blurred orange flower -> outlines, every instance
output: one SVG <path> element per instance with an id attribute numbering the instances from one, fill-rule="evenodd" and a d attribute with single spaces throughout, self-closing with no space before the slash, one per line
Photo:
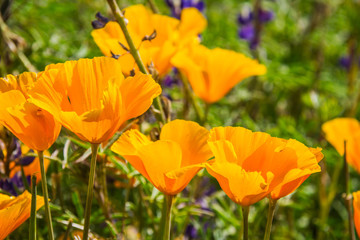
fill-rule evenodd
<path id="1" fill-rule="evenodd" d="M 357 234 L 360 238 L 360 191 L 359 191 L 352 193 L 353 197 L 353 201 L 354 215 L 354 222 Z"/>
<path id="2" fill-rule="evenodd" d="M 204 128 L 194 122 L 182 120 L 175 120 L 164 125 L 162 129 L 159 141 L 153 142 L 137 130 L 131 130 L 124 133 L 116 143 L 112 146 L 112 150 L 126 158 L 131 164 L 160 191 L 168 195 L 174 195 L 182 191 L 196 174 L 204 165 L 203 165 L 212 155 L 206 142 L 208 138 L 208 131 Z"/>
<path id="3" fill-rule="evenodd" d="M 4 78 L 0 78 L 0 122 L 25 144 L 32 149 L 39 151 L 43 151 L 49 148 L 56 141 L 61 129 L 61 125 L 55 121 L 54 117 L 46 111 L 36 106 L 28 101 L 28 93 L 33 87 L 38 76 L 34 73 L 27 72 L 18 76 L 8 75 Z"/>
<path id="4" fill-rule="evenodd" d="M 48 111 L 64 126 L 76 134 L 80 139 L 94 144 L 101 143 L 108 140 L 119 128 L 126 120 L 136 117 L 144 113 L 151 105 L 153 99 L 161 93 L 161 87 L 148 75 L 139 73 L 132 77 L 124 78 L 119 61 L 108 57 L 100 57 L 92 59 L 81 59 L 77 61 L 68 61 L 62 64 L 51 65 L 47 67 L 45 72 L 40 76 L 36 85 L 29 93 L 31 101 L 36 105 Z"/>
<path id="5" fill-rule="evenodd" d="M 360 163 L 359 159 L 360 155 L 360 124 L 357 119 L 351 118 L 338 118 L 325 122 L 322 126 L 322 130 L 325 134 L 325 138 L 333 146 L 342 157 L 344 154 L 344 143 L 346 140 L 346 158 L 347 162 L 359 172 L 360 172 Z"/>
<path id="6" fill-rule="evenodd" d="M 253 132 L 241 127 L 216 127 L 211 130 L 208 143 L 215 157 L 215 159 L 206 164 L 206 168 L 211 175 L 215 177 L 226 194 L 235 202 L 243 206 L 248 206 L 257 202 L 270 194 L 272 198 L 277 199 L 291 193 L 305 180 L 307 176 L 321 170 L 315 155 L 311 150 L 301 143 L 292 139 L 288 140 L 272 137 L 266 133 L 258 132 Z"/>
<path id="7" fill-rule="evenodd" d="M 12 232 L 28 219 L 30 217 L 31 203 L 31 199 L 32 195 L 26 191 L 17 197 L 11 197 L 4 194 L 0 194 L 0 240 L 4 239 Z M 37 196 L 36 199 L 36 208 L 38 209 L 44 205 L 43 197 Z"/>
<path id="8" fill-rule="evenodd" d="M 171 69 L 170 59 L 179 49 L 188 44 L 199 41 L 197 35 L 203 31 L 207 25 L 207 21 L 197 9 L 193 8 L 187 8 L 182 11 L 181 20 L 166 16 L 152 13 L 153 12 L 142 5 L 135 5 L 124 9 L 125 17 L 128 21 L 127 28 L 134 42 L 135 46 L 139 46 L 139 52 L 144 63 L 149 66 L 152 61 L 160 76 L 165 74 Z M 122 61 L 124 74 L 128 74 L 136 66 L 133 58 L 127 51 L 123 49 L 119 42 L 128 48 L 127 42 L 118 23 L 110 20 L 103 28 L 93 30 L 91 34 L 105 56 L 119 55 L 119 60 Z M 154 39 L 143 41 L 143 37 L 152 35 L 156 30 L 156 36 Z"/>
<path id="9" fill-rule="evenodd" d="M 214 103 L 222 98 L 238 83 L 244 79 L 251 76 L 262 75 L 266 73 L 266 67 L 255 60 L 253 60 L 239 53 L 233 51 L 217 48 L 213 49 L 209 49 L 199 44 L 193 44 L 192 46 L 176 54 L 171 60 L 173 65 L 186 75 L 195 94 L 207 103 Z"/>

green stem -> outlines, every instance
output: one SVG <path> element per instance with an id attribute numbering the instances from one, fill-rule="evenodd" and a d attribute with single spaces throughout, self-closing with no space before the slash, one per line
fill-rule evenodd
<path id="1" fill-rule="evenodd" d="M 265 233 L 264 240 L 269 240 L 270 238 L 271 231 L 273 219 L 275 211 L 277 200 L 276 200 L 269 198 L 269 204 L 267 220 L 266 229 Z"/>
<path id="2" fill-rule="evenodd" d="M 248 240 L 248 222 L 249 210 L 249 206 L 244 206 L 242 207 L 243 217 L 243 240 Z"/>
<path id="3" fill-rule="evenodd" d="M 49 230 L 49 238 L 50 240 L 54 240 L 54 236 L 52 222 L 51 213 L 49 203 L 49 199 L 47 186 L 47 182 L 44 164 L 44 158 L 43 151 L 38 151 L 38 155 L 40 164 L 41 175 L 42 181 L 42 187 L 44 198 L 45 211 L 46 219 Z"/>
<path id="4" fill-rule="evenodd" d="M 205 121 L 205 115 L 203 111 L 201 109 L 194 94 L 191 89 L 188 81 L 184 75 L 182 74 L 180 74 L 180 78 L 183 84 L 185 92 L 187 92 L 188 95 L 193 106 L 198 119 L 201 124 L 203 124 Z"/>
<path id="5" fill-rule="evenodd" d="M 99 144 L 91 144 L 92 155 L 91 160 L 88 188 L 87 193 L 87 197 L 85 211 L 85 217 L 84 215 L 85 220 L 83 234 L 83 240 L 87 240 L 88 238 L 89 229 L 90 225 L 90 220 L 91 210 L 93 195 L 93 190 L 95 177 L 96 163 L 97 154 L 99 146 Z"/>
<path id="6" fill-rule="evenodd" d="M 154 1 L 152 0 L 148 0 L 148 4 L 149 2 L 150 7 L 154 13 L 158 14 L 159 12 L 159 10 L 156 5 Z"/>
<path id="7" fill-rule="evenodd" d="M 29 239 L 32 240 L 36 240 L 36 201 L 37 194 L 36 181 L 37 180 L 36 175 L 32 175 L 31 180 L 32 187 L 31 188 L 32 197 L 31 202 L 31 209 L 30 224 Z"/>
<path id="8" fill-rule="evenodd" d="M 346 160 L 346 154 L 347 156 L 346 149 L 346 141 L 344 141 L 344 162 L 345 182 L 345 186 L 346 190 L 344 198 L 346 207 L 348 214 L 348 218 L 349 230 L 350 238 L 351 240 L 355 240 L 354 221 L 352 210 L 352 199 L 350 183 L 350 176 L 348 164 Z"/>
<path id="9" fill-rule="evenodd" d="M 173 195 L 168 195 L 164 194 L 164 198 L 162 212 L 160 234 L 160 239 L 163 240 L 168 240 L 170 239 L 171 219 L 171 210 L 174 197 Z"/>
<path id="10" fill-rule="evenodd" d="M 71 218 L 68 223 L 66 231 L 64 235 L 63 240 L 68 240 L 68 238 L 69 238 L 72 226 L 72 224 L 73 220 Z"/>
<path id="11" fill-rule="evenodd" d="M 145 74 L 149 74 L 149 73 L 144 64 L 142 60 L 138 50 L 135 45 L 132 39 L 126 26 L 126 24 L 124 16 L 122 12 L 117 4 L 115 0 L 107 0 L 108 4 L 110 7 L 116 20 L 119 24 L 121 29 L 128 44 L 129 48 L 129 50 L 141 72 Z M 155 98 L 154 105 L 160 112 L 161 121 L 166 124 L 166 118 L 161 101 L 159 96 Z"/>

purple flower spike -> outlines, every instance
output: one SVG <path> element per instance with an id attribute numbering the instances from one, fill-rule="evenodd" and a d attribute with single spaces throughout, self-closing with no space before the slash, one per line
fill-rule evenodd
<path id="1" fill-rule="evenodd" d="M 10 156 L 10 159 L 13 161 L 19 158 L 22 154 L 20 141 L 18 139 L 14 139 L 13 144 L 14 142 L 14 149 Z"/>
<path id="2" fill-rule="evenodd" d="M 243 26 L 242 26 L 239 31 L 238 33 L 239 37 L 245 40 L 250 41 L 255 37 L 255 30 L 253 25 L 252 24 L 248 24 Z"/>
<path id="3" fill-rule="evenodd" d="M 339 59 L 339 62 L 340 66 L 348 70 L 348 68 L 349 70 L 351 65 L 351 61 L 350 57 L 346 56 L 342 57 Z"/>
<path id="4" fill-rule="evenodd" d="M 253 13 L 251 12 L 246 13 L 248 14 L 239 14 L 237 19 L 238 23 L 242 25 L 246 25 L 252 22 L 253 18 Z"/>
<path id="5" fill-rule="evenodd" d="M 191 224 L 189 224 L 186 229 L 185 232 L 185 236 L 189 239 L 196 239 L 198 236 L 197 229 Z"/>
<path id="6" fill-rule="evenodd" d="M 264 23 L 271 21 L 274 17 L 274 13 L 272 11 L 268 11 L 266 10 L 260 9 L 259 14 L 259 20 Z"/>

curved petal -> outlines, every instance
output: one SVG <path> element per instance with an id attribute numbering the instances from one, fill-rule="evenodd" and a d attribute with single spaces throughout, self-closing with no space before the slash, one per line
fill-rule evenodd
<path id="1" fill-rule="evenodd" d="M 0 194 L 0 239 L 3 239 L 16 229 L 30 217 L 31 199 L 31 194 L 26 191 L 17 197 L 11 197 L 4 194 Z M 36 200 L 37 204 L 36 205 L 36 210 L 43 206 L 44 202 L 43 197 L 37 195 Z"/>
<path id="2" fill-rule="evenodd" d="M 161 132 L 160 139 L 163 140 L 170 140 L 178 143 L 182 150 L 182 158 L 181 167 L 183 167 L 195 164 L 206 162 L 212 155 L 212 154 L 208 145 L 207 142 L 209 131 L 195 122 L 182 120 L 174 120 L 164 125 Z"/>
<path id="3" fill-rule="evenodd" d="M 130 119 L 138 116 L 142 114 L 150 107 L 152 103 L 154 98 L 161 94 L 161 89 L 160 85 L 155 82 L 150 75 L 143 74 L 138 72 L 134 77 L 130 77 L 126 78 L 121 87 L 120 90 L 122 94 L 122 100 L 126 110 L 126 119 Z"/>
<path id="4" fill-rule="evenodd" d="M 268 192 L 269 185 L 272 181 L 273 175 L 269 172 L 266 179 L 263 178 L 260 172 L 247 172 L 238 165 L 233 163 L 225 162 L 219 162 L 215 160 L 212 164 L 207 164 L 206 167 L 209 173 L 217 179 L 221 187 L 224 191 L 234 202 L 239 204 L 243 206 L 248 206 L 255 203 L 263 198 L 267 196 Z"/>
<path id="5" fill-rule="evenodd" d="M 331 143 L 341 156 L 344 154 L 344 141 L 347 141 L 351 139 L 354 135 L 354 134 L 358 134 L 360 130 L 360 126 L 359 122 L 355 119 L 351 118 L 338 118 L 325 122 L 322 126 L 322 130 L 325 134 L 325 139 L 326 137 L 327 141 Z"/>
<path id="6" fill-rule="evenodd" d="M 259 132 L 253 132 L 247 129 L 240 127 L 216 127 L 212 129 L 211 128 L 209 138 L 209 142 L 225 139 L 232 143 L 235 152 L 238 160 L 237 162 L 240 166 L 245 159 L 266 142 L 266 140 L 270 138 L 270 134 Z"/>
<path id="7" fill-rule="evenodd" d="M 20 91 L 16 90 L 12 90 L 7 92 L 0 94 L 0 100 L 2 103 L 0 109 L 0 122 L 5 126 L 24 143 L 31 148 L 39 151 L 43 151 L 47 149 L 56 141 L 61 129 L 61 125 L 55 121 L 52 115 L 45 111 L 28 102 Z"/>
<path id="8" fill-rule="evenodd" d="M 141 159 L 148 174 L 149 178 L 148 180 L 160 191 L 164 193 L 169 195 L 173 195 L 177 193 L 183 189 L 175 189 L 174 185 L 177 181 L 174 179 L 170 179 L 165 176 L 167 172 L 180 168 L 181 164 L 181 160 L 182 156 L 181 149 L 177 143 L 171 141 L 167 141 L 163 140 L 144 145 L 139 149 L 138 154 L 139 158 Z"/>

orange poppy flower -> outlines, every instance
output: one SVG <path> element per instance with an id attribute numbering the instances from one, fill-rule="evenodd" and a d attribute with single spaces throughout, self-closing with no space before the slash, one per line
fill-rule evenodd
<path id="1" fill-rule="evenodd" d="M 153 99 L 161 93 L 161 87 L 148 75 L 139 73 L 132 77 L 124 78 L 119 61 L 108 57 L 100 57 L 92 59 L 81 59 L 77 61 L 68 61 L 62 64 L 51 65 L 47 67 L 45 72 L 40 76 L 36 85 L 29 93 L 31 101 L 36 105 L 48 111 L 64 126 L 73 132 L 82 140 L 95 144 L 101 143 L 112 137 L 113 135 L 126 120 L 136 117 L 144 113 L 151 105 Z"/>
<path id="2" fill-rule="evenodd" d="M 290 193 L 296 189 L 301 183 L 294 183 L 313 173 L 321 170 L 317 162 L 316 156 L 304 144 L 292 139 L 288 140 L 272 137 L 266 133 L 258 132 L 253 132 L 241 127 L 216 127 L 211 130 L 208 143 L 216 159 L 206 164 L 206 168 L 210 174 L 217 179 L 221 187 L 230 198 L 235 202 L 243 206 L 248 206 L 257 202 L 270 194 L 277 199 Z"/>
<path id="3" fill-rule="evenodd" d="M 360 172 L 360 163 L 359 159 L 360 155 L 360 147 L 359 149 L 360 141 L 360 124 L 357 119 L 351 118 L 338 118 L 325 122 L 322 126 L 322 130 L 325 134 L 325 138 L 330 144 L 334 146 L 334 147 L 341 156 L 344 155 L 344 143 L 346 140 L 346 157 L 347 162 L 359 172 Z"/>
<path id="4" fill-rule="evenodd" d="M 208 131 L 204 128 L 194 122 L 182 120 L 175 120 L 164 125 L 162 129 L 159 141 L 153 142 L 137 130 L 131 130 L 124 133 L 116 143 L 112 146 L 111 150 L 126 158 L 130 163 L 134 167 L 160 191 L 168 195 L 175 195 L 183 190 L 200 169 L 204 166 L 203 164 L 212 156 L 206 141 L 208 137 Z"/>
<path id="5" fill-rule="evenodd" d="M 0 194 L 0 240 L 4 239 L 12 232 L 28 219 L 30 217 L 31 203 L 31 199 L 32 195 L 26 191 L 17 197 L 11 197 L 4 194 Z M 37 196 L 36 199 L 36 208 L 38 209 L 44 205 L 43 197 Z"/>
<path id="6" fill-rule="evenodd" d="M 152 61 L 160 76 L 165 74 L 171 69 L 170 59 L 176 52 L 180 48 L 190 43 L 198 41 L 197 35 L 203 31 L 207 24 L 206 20 L 198 10 L 194 8 L 187 8 L 182 11 L 181 20 L 166 16 L 152 13 L 153 12 L 142 5 L 135 5 L 124 9 L 125 14 L 124 16 L 128 21 L 127 28 L 134 42 L 135 46 L 139 46 L 139 51 L 143 61 L 148 67 Z M 119 60 L 125 66 L 123 70 L 126 75 L 136 66 L 134 60 L 130 54 L 122 48 L 119 42 L 128 48 L 127 42 L 118 23 L 110 20 L 103 28 L 93 30 L 91 34 L 105 56 L 120 55 Z M 149 41 L 143 41 L 143 37 L 152 35 L 156 30 L 156 37 Z"/>
<path id="7" fill-rule="evenodd" d="M 39 151 L 43 151 L 49 148 L 56 141 L 61 129 L 61 125 L 54 120 L 53 116 L 46 111 L 36 106 L 28 101 L 28 93 L 33 87 L 38 76 L 34 73 L 24 73 L 18 76 L 8 75 L 4 78 L 0 78 L 0 122 L 25 144 L 32 149 Z"/>
<path id="8" fill-rule="evenodd" d="M 360 238 L 360 191 L 359 191 L 352 193 L 353 197 L 353 201 L 354 217 L 354 222 L 357 233 Z"/>
<path id="9" fill-rule="evenodd" d="M 178 53 L 171 59 L 171 63 L 186 75 L 195 94 L 207 103 L 213 103 L 219 100 L 223 97 L 238 83 L 244 79 L 251 76 L 262 75 L 266 73 L 266 67 L 255 60 L 253 60 L 239 53 L 233 51 L 217 48 L 211 50 L 199 44 L 193 44 L 191 48 L 190 47 Z"/>

